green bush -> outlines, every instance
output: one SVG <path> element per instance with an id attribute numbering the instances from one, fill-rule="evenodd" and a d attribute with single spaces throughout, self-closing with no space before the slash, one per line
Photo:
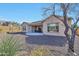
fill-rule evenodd
<path id="1" fill-rule="evenodd" d="M 0 43 L 0 55 L 3 56 L 11 56 L 15 55 L 18 50 L 19 47 L 18 42 L 18 41 L 11 36 L 6 36 L 4 40 L 3 38 Z"/>
<path id="2" fill-rule="evenodd" d="M 49 50 L 42 47 L 40 48 L 38 48 L 31 51 L 31 56 L 45 56 L 50 54 L 50 51 Z"/>

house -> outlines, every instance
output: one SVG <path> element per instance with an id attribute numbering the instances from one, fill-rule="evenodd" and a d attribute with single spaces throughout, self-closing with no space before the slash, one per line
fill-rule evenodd
<path id="1" fill-rule="evenodd" d="M 52 15 L 47 18 L 41 21 L 38 21 L 30 23 L 25 23 L 27 22 L 22 23 L 22 27 L 24 32 L 29 33 L 43 33 L 45 35 L 51 35 L 64 36 L 64 32 L 65 28 L 64 24 L 57 18 L 54 16 Z M 57 16 L 62 19 L 64 18 L 61 16 Z M 69 24 L 71 24 L 71 20 L 68 21 L 70 21 Z"/>

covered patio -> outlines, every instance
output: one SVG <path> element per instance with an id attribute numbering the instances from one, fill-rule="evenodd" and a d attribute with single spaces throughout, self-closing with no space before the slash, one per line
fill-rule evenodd
<path id="1" fill-rule="evenodd" d="M 32 34 L 33 33 L 42 33 L 43 32 L 42 29 L 43 27 L 41 22 L 34 22 L 30 24 Z"/>

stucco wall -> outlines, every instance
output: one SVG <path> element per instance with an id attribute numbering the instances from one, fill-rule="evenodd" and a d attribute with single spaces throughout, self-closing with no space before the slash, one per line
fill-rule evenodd
<path id="1" fill-rule="evenodd" d="M 30 31 L 29 30 L 29 26 L 30 25 L 26 24 L 26 32 Z"/>
<path id="2" fill-rule="evenodd" d="M 30 25 L 26 25 L 26 32 L 32 32 L 32 27 Z"/>
<path id="3" fill-rule="evenodd" d="M 65 28 L 63 23 L 59 20 L 53 16 L 47 19 L 43 22 L 43 33 L 46 35 L 55 35 L 60 36 L 64 36 L 64 30 Z M 49 23 L 59 23 L 59 32 L 48 32 L 47 29 L 47 24 L 51 24 Z"/>
<path id="4" fill-rule="evenodd" d="M 30 25 L 26 23 L 27 24 L 23 24 L 22 27 L 22 31 L 25 32 L 31 32 L 31 26 Z M 24 28 L 25 28 L 25 29 L 24 30 Z"/>

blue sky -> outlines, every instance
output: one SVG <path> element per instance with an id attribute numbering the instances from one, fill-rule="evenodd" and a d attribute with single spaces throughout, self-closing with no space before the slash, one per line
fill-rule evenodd
<path id="1" fill-rule="evenodd" d="M 10 21 L 14 22 L 12 21 L 20 23 L 25 22 L 31 22 L 41 20 L 45 17 L 42 16 L 43 12 L 42 8 L 47 7 L 51 6 L 50 5 L 50 3 L 0 3 L 0 20 L 3 21 Z M 60 14 L 61 16 L 61 13 L 59 11 L 55 14 Z M 57 9 L 55 10 L 58 10 L 58 7 L 56 7 Z M 72 16 L 73 17 L 74 17 L 73 13 Z"/>
<path id="2" fill-rule="evenodd" d="M 22 23 L 24 21 L 28 22 L 41 20 L 43 18 L 42 15 L 43 13 L 42 8 L 50 5 L 49 4 L 45 4 L 47 3 L 43 4 L 42 3 L 36 4 L 37 3 L 32 4 L 34 3 L 28 4 L 29 3 L 23 4 L 25 3 L 21 4 L 23 3 L 19 4 L 21 3 L 17 4 L 13 4 L 9 3 L 10 4 L 0 4 L 0 20 L 14 21 L 17 22 Z"/>

